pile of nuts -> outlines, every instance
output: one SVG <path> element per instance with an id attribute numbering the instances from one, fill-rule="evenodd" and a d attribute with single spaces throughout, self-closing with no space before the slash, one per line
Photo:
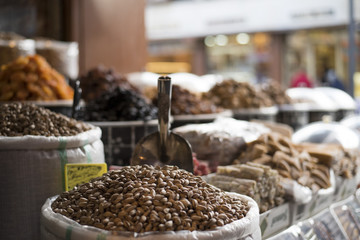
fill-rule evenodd
<path id="1" fill-rule="evenodd" d="M 209 92 L 205 93 L 203 96 L 204 99 L 209 99 L 217 105 L 229 109 L 257 108 L 268 107 L 273 106 L 273 101 L 265 92 L 257 90 L 256 88 L 247 82 L 238 82 L 234 80 L 225 80 L 211 88 Z"/>
<path id="2" fill-rule="evenodd" d="M 92 126 L 75 120 L 41 107 L 39 107 L 33 104 L 10 103 L 0 105 L 0 136 L 6 136 L 10 137 L 14 136 L 35 135 L 39 135 L 48 137 L 51 136 L 73 136 L 85 131 L 90 130 Z"/>
<path id="3" fill-rule="evenodd" d="M 287 104 L 292 104 L 294 103 L 292 99 L 287 95 L 285 90 L 282 87 L 280 83 L 273 81 L 262 84 L 261 87 L 262 91 L 266 93 L 272 100 L 274 104 L 280 105 Z"/>
<path id="4" fill-rule="evenodd" d="M 172 85 L 171 112 L 172 115 L 202 114 L 207 114 L 216 113 L 222 111 L 222 108 L 216 106 L 208 100 L 203 100 L 199 97 L 193 93 L 183 88 L 178 85 Z M 156 106 L 157 104 L 157 100 L 156 98 L 152 100 Z"/>
<path id="5" fill-rule="evenodd" d="M 41 100 L 45 101 L 48 100 L 71 99 L 73 98 L 73 90 L 67 83 L 64 77 L 50 66 L 44 58 L 38 55 L 33 55 L 35 56 L 20 57 L 14 61 L 1 67 L 0 78 L 0 101 L 15 101 L 32 100 L 37 101 Z"/>
<path id="6" fill-rule="evenodd" d="M 221 190 L 208 184 L 199 177 L 196 177 L 192 174 L 175 166 L 154 167 L 147 165 L 126 166 L 119 170 L 114 170 L 77 187 L 70 191 L 62 193 L 52 204 L 52 208 L 55 213 L 59 213 L 83 225 L 88 225 L 107 230 L 116 231 L 125 231 L 141 233 L 154 231 L 205 230 L 214 229 L 245 217 L 249 209 L 248 203 L 239 198 L 230 196 Z"/>

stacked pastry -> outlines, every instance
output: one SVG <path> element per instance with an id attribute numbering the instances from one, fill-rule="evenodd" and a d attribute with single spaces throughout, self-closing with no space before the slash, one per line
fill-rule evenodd
<path id="1" fill-rule="evenodd" d="M 359 166 L 359 158 L 360 154 L 358 149 L 346 149 L 339 144 L 333 144 L 325 143 L 321 144 L 307 143 L 303 143 L 296 146 L 297 149 L 301 151 L 305 150 L 312 156 L 318 158 L 319 162 L 329 167 L 332 167 L 336 176 L 340 176 L 347 179 L 351 178 L 355 176 L 357 172 L 357 166 Z"/>
<path id="2" fill-rule="evenodd" d="M 240 164 L 228 166 L 218 166 L 216 174 L 209 176 L 208 179 L 209 183 L 216 186 L 225 191 L 235 192 L 249 196 L 255 200 L 259 204 L 260 212 L 264 212 L 276 206 L 281 205 L 284 201 L 284 193 L 283 189 L 279 183 L 280 181 L 280 177 L 277 171 L 273 170 L 268 166 L 249 162 L 245 164 Z"/>
<path id="3" fill-rule="evenodd" d="M 267 165 L 276 170 L 282 177 L 292 179 L 302 185 L 310 188 L 315 192 L 322 188 L 327 188 L 331 186 L 330 179 L 330 165 L 325 164 L 316 157 L 312 156 L 305 150 L 296 147 L 287 137 L 273 133 L 262 135 L 260 138 L 248 144 L 246 150 L 233 162 L 238 163 L 243 163 L 250 162 Z"/>

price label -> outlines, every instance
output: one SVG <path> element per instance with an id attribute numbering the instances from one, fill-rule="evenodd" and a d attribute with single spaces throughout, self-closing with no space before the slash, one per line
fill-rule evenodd
<path id="1" fill-rule="evenodd" d="M 88 182 L 92 179 L 101 176 L 105 173 L 107 172 L 107 167 L 106 163 L 96 164 L 88 163 L 86 164 L 65 164 L 65 190 L 68 191 L 74 188 L 76 185 L 86 183 Z"/>

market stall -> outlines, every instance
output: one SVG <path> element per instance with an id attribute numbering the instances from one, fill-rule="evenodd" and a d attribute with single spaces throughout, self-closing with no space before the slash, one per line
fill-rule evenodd
<path id="1" fill-rule="evenodd" d="M 77 0 L 64 3 L 51 1 L 53 7 L 34 5 L 22 7 L 8 3 L 24 27 L 15 27 L 23 36 L 0 27 L 0 162 L 2 167 L 0 195 L 0 239 L 65 239 L 227 239 L 231 240 L 286 239 L 358 239 L 360 231 L 360 118 L 356 100 L 351 92 L 319 83 L 322 67 L 334 67 L 341 78 L 349 77 L 344 83 L 351 90 L 352 78 L 343 72 L 344 66 L 353 66 L 342 49 L 352 49 L 344 43 L 342 29 L 332 29 L 331 33 L 297 33 L 285 35 L 285 31 L 316 27 L 343 27 L 349 15 L 342 10 L 349 5 L 339 0 L 305 1 L 291 5 L 282 0 L 252 2 L 243 1 L 252 11 L 235 1 L 152 1 L 112 0 L 108 2 Z M 301 85 L 289 84 L 295 67 L 305 68 L 298 72 Z M 269 9 L 283 9 L 287 10 L 268 16 Z M 33 31 L 36 14 L 38 34 Z M 304 41 L 308 34 L 313 41 Z M 208 14 L 200 14 L 205 7 Z M 3 11 L 0 18 L 7 18 Z"/>

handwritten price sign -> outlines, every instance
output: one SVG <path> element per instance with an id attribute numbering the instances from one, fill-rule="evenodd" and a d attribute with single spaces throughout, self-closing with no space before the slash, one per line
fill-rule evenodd
<path id="1" fill-rule="evenodd" d="M 76 185 L 86 183 L 88 182 L 92 179 L 101 176 L 105 173 L 107 172 L 107 167 L 106 163 L 98 164 L 94 164 L 88 163 L 90 164 L 66 164 L 65 167 L 65 190 L 68 191 L 74 188 Z"/>

